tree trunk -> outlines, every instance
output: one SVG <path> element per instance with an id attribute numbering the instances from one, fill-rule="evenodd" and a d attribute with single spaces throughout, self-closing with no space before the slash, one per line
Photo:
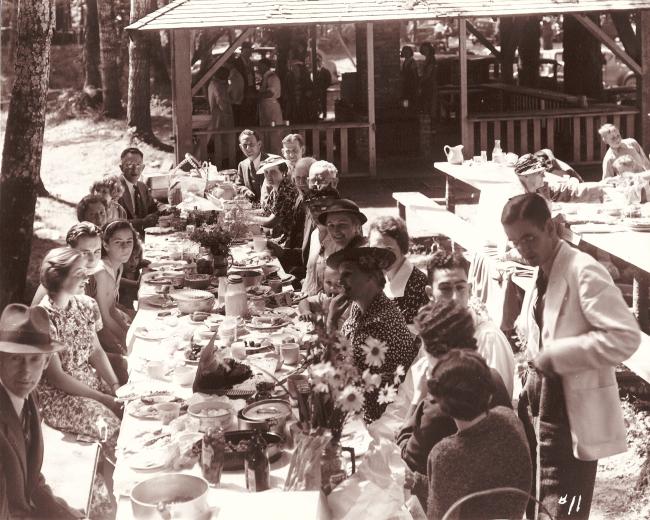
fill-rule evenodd
<path id="1" fill-rule="evenodd" d="M 86 14 L 84 32 L 84 39 L 83 56 L 85 73 L 84 86 L 84 90 L 89 97 L 91 105 L 95 106 L 101 99 L 101 90 L 102 83 L 100 69 L 100 50 L 99 27 L 97 0 L 85 0 L 86 10 Z"/>
<path id="2" fill-rule="evenodd" d="M 106 116 L 112 118 L 119 118 L 123 113 L 122 109 L 119 83 L 120 79 L 119 59 L 120 49 L 120 41 L 114 0 L 99 0 L 97 4 L 99 17 L 99 30 L 101 74 L 104 110 Z"/>
<path id="3" fill-rule="evenodd" d="M 54 0 L 21 0 L 18 21 L 16 64 L 16 73 L 7 119 L 0 178 L 0 265 L 0 311 L 11 302 L 23 301 L 32 240 L 37 187 L 40 182 L 40 173 L 45 119 L 46 99 L 50 69 L 50 47 L 55 17 Z"/>
<path id="4" fill-rule="evenodd" d="M 594 37 L 571 15 L 565 15 L 563 23 L 564 87 L 566 93 L 573 95 L 583 95 L 597 99 L 602 98 L 603 88 L 601 43 Z M 599 24 L 599 16 L 589 16 L 595 23 Z"/>
<path id="5" fill-rule="evenodd" d="M 172 151 L 173 147 L 163 144 L 154 136 L 151 119 L 150 56 L 152 45 L 152 35 L 147 32 L 135 31 L 131 36 L 129 47 L 129 70 L 127 108 L 127 122 L 133 137 L 137 138 L 164 150 Z M 156 10 L 156 0 L 131 0 L 131 23 Z"/>

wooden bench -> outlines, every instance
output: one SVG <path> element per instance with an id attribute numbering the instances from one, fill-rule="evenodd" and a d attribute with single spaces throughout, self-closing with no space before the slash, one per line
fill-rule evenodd
<path id="1" fill-rule="evenodd" d="M 52 488 L 55 495 L 65 500 L 71 507 L 83 510 L 88 516 L 92 497 L 93 483 L 100 453 L 99 443 L 84 443 L 77 441 L 74 435 L 56 430 L 42 423 L 44 450 L 44 458 L 42 468 L 42 472 L 48 485 Z"/>
<path id="2" fill-rule="evenodd" d="M 394 192 L 392 195 L 397 204 L 400 217 L 406 221 L 409 233 L 412 238 L 425 237 L 440 235 L 446 236 L 469 251 L 473 251 L 477 245 L 476 233 L 472 225 L 453 213 L 446 210 L 443 199 L 438 200 L 430 198 L 419 192 Z"/>

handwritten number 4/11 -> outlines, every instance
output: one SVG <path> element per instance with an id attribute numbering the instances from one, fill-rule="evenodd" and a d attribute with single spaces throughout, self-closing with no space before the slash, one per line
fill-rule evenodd
<path id="1" fill-rule="evenodd" d="M 567 514 L 569 515 L 571 514 L 573 510 L 574 504 L 576 505 L 575 512 L 580 512 L 581 495 L 577 496 L 572 496 L 571 501 Z M 558 502 L 561 506 L 562 505 L 566 504 L 568 499 L 568 495 L 563 495 L 565 496 L 560 497 Z M 577 500 L 577 505 L 576 502 L 576 498 Z"/>

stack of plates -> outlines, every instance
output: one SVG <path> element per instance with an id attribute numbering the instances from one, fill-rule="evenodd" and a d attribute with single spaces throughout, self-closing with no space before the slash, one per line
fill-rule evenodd
<path id="1" fill-rule="evenodd" d="M 625 220 L 625 224 L 630 230 L 640 232 L 650 232 L 650 218 L 636 218 L 632 219 Z"/>

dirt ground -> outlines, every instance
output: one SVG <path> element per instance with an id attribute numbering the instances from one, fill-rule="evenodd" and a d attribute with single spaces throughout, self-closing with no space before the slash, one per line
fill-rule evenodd
<path id="1" fill-rule="evenodd" d="M 60 124 L 46 126 L 43 156 L 42 179 L 53 198 L 39 198 L 37 205 L 34 243 L 30 265 L 26 300 L 30 299 L 38 283 L 38 268 L 45 253 L 53 247 L 62 244 L 66 231 L 76 220 L 74 207 L 80 198 L 86 194 L 91 183 L 105 174 L 118 172 L 119 152 L 130 143 L 123 121 L 94 121 L 90 119 L 73 119 Z M 624 454 L 601 461 L 599 465 L 591 518 L 597 520 L 650 519 L 650 495 L 642 496 L 634 491 L 634 486 L 645 456 L 644 447 L 650 437 L 650 415 L 645 412 L 634 412 L 628 403 L 623 403 L 628 429 L 629 450 Z M 391 185 L 383 183 L 375 190 L 368 190 L 366 182 L 346 184 L 345 195 L 359 202 L 369 216 L 395 212 L 390 195 Z M 163 153 L 143 144 L 138 146 L 144 151 L 147 169 L 168 169 L 172 159 L 171 154 Z M 158 136 L 168 142 L 170 131 L 168 119 L 159 116 L 154 120 Z"/>

